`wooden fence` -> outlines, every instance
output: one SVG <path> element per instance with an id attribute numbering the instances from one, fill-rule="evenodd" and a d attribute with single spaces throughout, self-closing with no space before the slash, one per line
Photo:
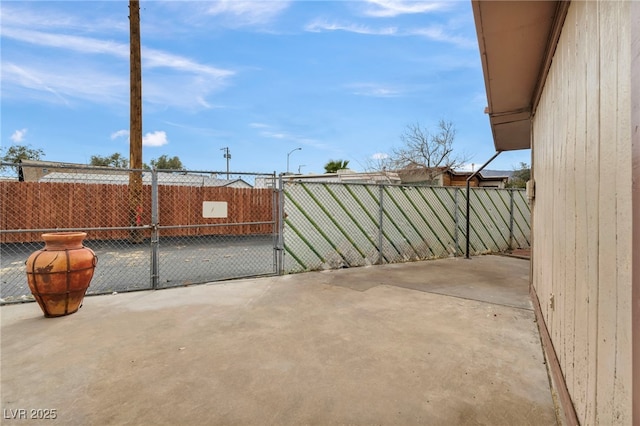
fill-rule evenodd
<path id="1" fill-rule="evenodd" d="M 31 232 L 27 230 L 66 228 L 80 229 L 89 228 L 106 228 L 102 230 L 88 231 L 87 239 L 109 240 L 114 239 L 126 239 L 129 235 L 129 229 L 107 229 L 131 227 L 127 185 L 114 184 L 16 182 L 0 182 L 0 229 L 4 231 L 26 230 L 22 232 L 0 233 L 0 243 L 13 243 L 41 241 L 39 232 Z M 273 189 L 182 186 L 158 186 L 158 203 L 159 225 L 177 228 L 161 229 L 161 236 L 242 235 L 271 234 L 274 230 Z M 226 218 L 204 218 L 202 214 L 203 201 L 220 201 L 228 203 L 228 214 Z M 151 225 L 151 187 L 147 185 L 143 187 L 139 225 Z M 272 222 L 259 224 L 249 224 L 257 222 Z"/>

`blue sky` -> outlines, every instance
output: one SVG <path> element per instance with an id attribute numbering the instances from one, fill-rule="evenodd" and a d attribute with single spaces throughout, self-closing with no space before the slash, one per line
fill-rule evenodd
<path id="1" fill-rule="evenodd" d="M 481 165 L 495 153 L 488 118 L 483 112 L 487 102 L 470 1 L 412 2 L 393 0 L 321 1 L 172 1 L 144 0 L 140 2 L 143 82 L 143 162 L 165 155 L 178 156 L 188 170 L 225 171 L 224 147 L 230 148 L 230 170 L 240 172 L 285 172 L 288 158 L 290 172 L 321 173 L 328 160 L 348 160 L 350 168 L 362 172 L 371 160 L 401 145 L 400 136 L 408 124 L 417 123 L 435 132 L 439 119 L 453 121 L 457 130 L 455 149 L 471 157 L 470 162 Z M 92 155 L 108 156 L 116 152 L 129 156 L 129 34 L 128 1 L 1 1 L 1 140 L 3 148 L 18 144 L 44 150 L 46 160 L 88 164 Z M 488 168 L 510 170 L 531 159 L 529 150 L 502 153 Z"/>

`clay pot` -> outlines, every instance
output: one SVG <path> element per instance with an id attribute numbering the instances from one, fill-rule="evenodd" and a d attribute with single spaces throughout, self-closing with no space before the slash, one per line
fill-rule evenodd
<path id="1" fill-rule="evenodd" d="M 28 282 L 31 292 L 44 313 L 45 317 L 55 317 L 67 315 L 74 313 L 79 309 L 91 280 L 97 263 L 97 257 L 91 249 L 83 246 L 83 239 L 88 235 L 84 232 L 61 232 L 41 234 L 45 244 L 44 248 L 31 254 L 26 263 L 26 267 Z"/>

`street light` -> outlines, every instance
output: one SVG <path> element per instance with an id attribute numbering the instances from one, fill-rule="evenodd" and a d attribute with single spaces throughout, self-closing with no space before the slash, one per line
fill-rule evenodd
<path id="1" fill-rule="evenodd" d="M 293 152 L 298 150 L 302 150 L 301 146 L 290 151 L 287 155 L 287 174 L 289 174 L 289 157 Z"/>

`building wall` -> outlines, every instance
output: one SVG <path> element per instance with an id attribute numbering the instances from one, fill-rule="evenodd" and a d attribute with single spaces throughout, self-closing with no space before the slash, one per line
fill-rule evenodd
<path id="1" fill-rule="evenodd" d="M 632 351 L 633 411 L 633 424 L 640 424 L 640 2 L 632 2 L 630 15 L 631 21 L 631 105 L 632 152 L 633 194 L 632 214 L 633 220 L 632 265 L 632 331 L 633 347 Z"/>
<path id="2" fill-rule="evenodd" d="M 467 175 L 454 175 L 447 172 L 444 176 L 444 186 L 453 186 L 466 187 L 466 181 L 468 177 Z M 470 182 L 470 187 L 478 187 L 479 178 L 476 175 Z"/>
<path id="3" fill-rule="evenodd" d="M 631 288 L 632 204 L 630 65 L 630 2 L 576 1 L 571 4 L 533 122 L 532 158 L 535 193 L 533 204 L 533 224 L 532 283 L 580 424 L 632 424 Z"/>

